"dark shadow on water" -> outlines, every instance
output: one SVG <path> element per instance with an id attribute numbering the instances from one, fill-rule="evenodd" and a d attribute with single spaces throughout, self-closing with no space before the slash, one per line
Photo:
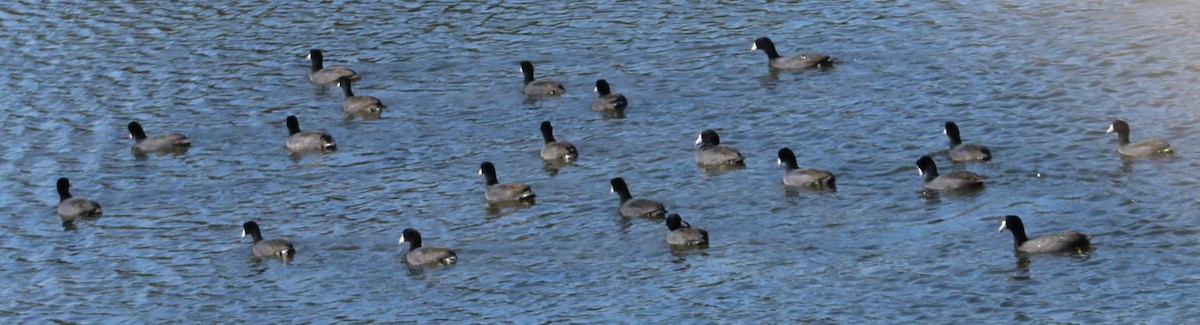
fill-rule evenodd
<path id="1" fill-rule="evenodd" d="M 532 198 L 525 200 L 519 200 L 493 203 L 491 202 L 487 203 L 486 212 L 489 217 L 498 217 L 503 215 L 507 209 L 512 211 L 529 208 L 536 204 L 536 198 Z"/>
<path id="2" fill-rule="evenodd" d="M 445 265 L 435 263 L 422 265 L 410 265 L 404 261 L 405 253 L 401 252 L 397 257 L 397 261 L 404 270 L 407 276 L 415 278 L 424 278 L 427 274 L 432 275 L 451 268 L 456 264 Z M 407 250 L 403 251 L 407 253 Z"/>
<path id="3" fill-rule="evenodd" d="M 524 95 L 522 91 L 524 98 L 522 103 L 525 105 L 533 105 L 540 101 L 545 100 L 549 100 L 556 99 L 561 97 L 561 95 Z M 531 110 L 537 107 L 530 107 Z"/>
<path id="4" fill-rule="evenodd" d="M 826 65 L 804 69 L 780 69 L 772 67 L 768 65 L 767 66 L 769 74 L 777 78 L 781 74 L 817 73 L 830 73 L 836 71 L 837 64 L 844 64 L 843 61 L 834 60 L 836 64 Z"/>
<path id="5" fill-rule="evenodd" d="M 62 220 L 62 225 L 65 231 L 73 231 L 78 230 L 78 224 L 80 221 L 89 222 L 93 222 L 99 219 L 103 216 L 103 212 L 95 215 L 66 219 Z"/>
<path id="6" fill-rule="evenodd" d="M 632 225 L 632 219 L 634 218 L 621 216 L 617 212 L 618 228 L 618 232 L 623 234 L 628 233 Z"/>
<path id="7" fill-rule="evenodd" d="M 922 189 L 919 191 L 917 191 L 917 196 L 921 198 L 925 199 L 927 204 L 935 204 L 941 202 L 941 196 L 939 192 L 931 190 L 926 189 Z"/>
<path id="8" fill-rule="evenodd" d="M 331 94 L 331 89 L 336 87 L 331 87 L 327 85 L 313 84 L 314 90 L 314 95 L 323 96 L 330 96 Z"/>
<path id="9" fill-rule="evenodd" d="M 543 170 L 548 176 L 553 178 L 554 177 L 558 174 L 561 168 L 559 167 L 554 166 L 548 163 L 547 163 L 543 165 Z"/>
<path id="10" fill-rule="evenodd" d="M 790 198 L 794 198 L 799 197 L 807 191 L 804 189 L 791 186 L 784 186 L 784 197 Z"/>
<path id="11" fill-rule="evenodd" d="M 772 88 L 780 83 L 780 74 L 787 74 L 818 73 L 833 73 L 836 69 L 836 64 L 832 65 L 824 66 L 818 68 L 800 69 L 779 69 L 767 66 L 768 73 L 759 79 L 761 84 L 765 87 Z M 842 62 L 840 61 L 835 61 L 835 63 Z"/>
<path id="12" fill-rule="evenodd" d="M 739 170 L 747 168 L 744 164 L 711 165 L 696 165 L 708 176 L 712 177 Z"/>
<path id="13" fill-rule="evenodd" d="M 1008 277 L 1009 280 L 1024 281 L 1033 280 L 1029 269 L 1030 261 L 1028 258 L 1017 257 L 1019 258 L 1016 261 L 1015 274 Z"/>
<path id="14" fill-rule="evenodd" d="M 1133 160 L 1135 159 L 1130 159 L 1122 157 L 1120 170 L 1125 173 L 1131 173 L 1134 171 L 1133 166 Z"/>
<path id="15" fill-rule="evenodd" d="M 551 177 L 556 176 L 560 170 L 571 165 L 574 161 L 570 162 L 561 160 L 543 160 L 543 170 Z"/>
<path id="16" fill-rule="evenodd" d="M 1130 173 L 1134 171 L 1133 166 L 1134 163 L 1141 160 L 1150 161 L 1162 161 L 1170 159 L 1176 157 L 1178 153 L 1170 153 L 1168 154 L 1158 154 L 1145 157 L 1131 157 L 1120 155 L 1118 154 L 1121 164 L 1120 170 L 1125 173 Z"/>
<path id="17" fill-rule="evenodd" d="M 686 261 L 686 257 L 691 255 L 706 256 L 707 254 L 706 249 L 710 246 L 706 244 L 706 245 L 697 246 L 675 245 L 670 245 L 670 254 L 678 259 L 672 261 L 676 263 Z"/>
<path id="18" fill-rule="evenodd" d="M 1044 262 L 1063 262 L 1062 259 L 1069 259 L 1080 262 L 1085 262 L 1091 258 L 1096 248 L 1092 245 L 1077 252 L 1057 253 L 1035 254 L 1022 253 L 1014 252 L 1015 259 L 1015 270 L 1019 273 L 1009 278 L 1013 280 L 1028 280 L 1032 279 L 1030 272 L 1032 261 L 1035 257 Z"/>
<path id="19" fill-rule="evenodd" d="M 643 216 L 637 217 L 631 217 L 621 216 L 619 212 L 619 206 L 613 214 L 618 222 L 618 230 L 622 233 L 628 233 L 634 222 L 642 222 L 634 220 L 643 220 L 650 223 L 655 227 L 662 227 L 665 231 L 665 217 L 647 217 Z"/>
<path id="20" fill-rule="evenodd" d="M 411 277 L 418 278 L 423 278 L 425 274 L 425 269 L 419 266 L 414 267 L 406 264 L 403 265 L 406 271 L 406 275 Z"/>
<path id="21" fill-rule="evenodd" d="M 966 168 L 970 165 L 981 165 L 986 164 L 990 161 L 956 161 L 949 158 L 949 149 L 943 150 L 938 153 L 945 157 L 945 161 L 949 162 L 948 168 L 944 171 L 940 170 L 938 171 L 942 173 L 947 173 L 961 171 L 970 171 Z"/>
<path id="22" fill-rule="evenodd" d="M 322 155 L 331 153 L 337 151 L 337 148 L 326 150 L 310 150 L 291 152 L 290 156 L 293 161 L 298 162 L 302 160 L 306 157 L 310 155 Z"/>
<path id="23" fill-rule="evenodd" d="M 618 109 L 614 110 L 606 110 L 598 111 L 596 112 L 601 113 L 602 120 L 623 119 L 627 116 L 625 114 L 625 109 Z"/>
<path id="24" fill-rule="evenodd" d="M 251 253 L 249 257 L 254 264 L 264 266 L 268 265 L 273 261 L 277 261 L 283 264 L 290 264 L 295 258 L 296 253 L 292 252 L 294 253 L 284 256 L 276 256 L 264 257 L 256 256 Z"/>
<path id="25" fill-rule="evenodd" d="M 178 156 L 186 154 L 189 150 L 190 146 L 188 147 L 176 147 L 169 149 L 157 151 L 148 152 L 139 150 L 135 147 L 131 148 L 131 152 L 136 160 L 147 160 L 151 155 L 158 156 Z"/>
<path id="26" fill-rule="evenodd" d="M 835 193 L 837 190 L 836 186 L 825 188 L 814 186 L 809 186 L 805 187 L 801 186 L 790 186 L 784 185 L 784 196 L 790 198 L 799 197 L 808 194 L 814 195 L 831 194 Z"/>
<path id="27" fill-rule="evenodd" d="M 780 72 L 778 69 L 768 68 L 768 74 L 762 76 L 758 78 L 761 85 L 765 88 L 770 89 L 774 89 L 780 84 L 780 80 L 779 76 Z"/>
<path id="28" fill-rule="evenodd" d="M 352 121 L 356 119 L 360 119 L 366 121 L 370 121 L 382 119 L 382 111 L 377 111 L 375 112 L 367 112 L 351 113 L 347 113 L 345 116 L 346 121 Z"/>
<path id="29" fill-rule="evenodd" d="M 966 189 L 947 191 L 939 191 L 922 188 L 917 194 L 920 197 L 924 199 L 929 203 L 937 203 L 941 201 L 942 197 L 953 198 L 957 198 L 972 197 L 980 195 L 984 191 L 985 187 L 983 185 Z"/>

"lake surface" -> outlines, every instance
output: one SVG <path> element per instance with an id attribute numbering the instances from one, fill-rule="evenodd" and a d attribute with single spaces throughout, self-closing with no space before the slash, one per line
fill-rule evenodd
<path id="1" fill-rule="evenodd" d="M 940 2 L 822 1 L 796 4 L 676 3 L 439 2 L 368 5 L 284 2 L 229 5 L 140 1 L 53 3 L 18 0 L 0 10 L 1 81 L 0 224 L 0 318 L 5 323 L 80 322 L 216 323 L 441 322 L 816 323 L 1171 323 L 1198 319 L 1200 188 L 1200 90 L 1200 1 L 944 1 Z M 619 218 L 607 180 L 625 177 L 634 195 L 662 201 L 694 226 L 708 228 L 714 244 L 704 250 L 671 250 L 661 220 Z M 309 48 L 324 48 L 327 65 L 348 65 L 363 75 L 355 93 L 379 97 L 388 107 L 381 120 L 346 120 L 339 90 L 315 87 L 306 80 Z M 1010 233 L 996 233 L 1001 215 L 1021 215 L 1031 235 L 1076 229 L 1093 235 L 1095 250 L 1087 255 L 1014 257 Z M 966 196 L 924 193 L 914 162 L 924 154 L 933 154 L 942 171 L 969 170 L 987 177 L 986 190 Z M 839 190 L 832 193 L 785 190 L 774 154 L 785 145 L 796 151 L 801 165 L 827 168 L 838 175 Z M 481 161 L 495 162 L 501 182 L 526 181 L 539 196 L 533 207 L 488 209 L 477 169 Z M 758 37 L 771 36 L 784 56 L 813 51 L 833 54 L 843 62 L 832 69 L 774 73 L 749 45 Z M 746 168 L 716 173 L 699 170 L 692 159 L 696 134 L 709 127 L 747 156 Z M 395 241 L 406 226 L 421 230 L 426 244 L 453 247 L 459 264 L 441 269 L 409 270 Z M 1115 152 L 1116 135 L 1103 133 L 1117 117 L 1130 121 L 1134 140 L 1162 137 L 1181 151 L 1173 157 L 1122 161 Z M 285 148 L 285 116 L 295 114 L 305 129 L 326 129 L 340 142 L 338 152 L 293 159 Z M 195 145 L 186 154 L 136 158 L 125 125 L 139 120 L 151 136 L 182 131 Z M 71 177 L 75 195 L 103 203 L 105 215 L 65 231 L 57 214 L 56 178 Z M 247 220 L 257 220 L 267 238 L 288 237 L 300 252 L 291 263 L 255 259 L 239 233 Z M 553 120 L 559 140 L 572 141 L 582 153 L 579 163 L 553 171 L 538 158 L 540 121 Z M 943 122 L 957 121 L 966 141 L 990 146 L 996 159 L 988 163 L 950 164 Z M 559 98 L 528 100 L 521 95 L 520 59 L 534 61 L 539 76 L 563 81 L 568 91 Z M 593 82 L 602 78 L 631 100 L 624 119 L 590 111 Z"/>

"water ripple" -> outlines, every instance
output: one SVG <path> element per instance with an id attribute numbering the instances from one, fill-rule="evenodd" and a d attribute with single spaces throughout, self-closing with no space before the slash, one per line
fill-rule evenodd
<path id="1" fill-rule="evenodd" d="M 21 0 L 0 9 L 4 71 L 0 153 L 0 205 L 9 222 L 0 223 L 4 304 L 0 316 L 18 322 L 369 322 L 686 322 L 813 323 L 981 321 L 1115 323 L 1136 319 L 1155 323 L 1197 318 L 1189 302 L 1200 282 L 1184 270 L 1195 263 L 1197 204 L 1188 194 L 1200 181 L 1195 172 L 1197 74 L 1196 4 L 1135 1 L 1048 2 L 822 2 L 802 4 L 682 3 L 419 2 L 364 5 L 344 3 L 45 3 Z M 619 218 L 606 180 L 625 176 L 636 196 L 656 199 L 712 233 L 714 245 L 706 250 L 675 251 L 665 245 L 661 221 Z M 1036 257 L 1026 263 L 1011 256 L 1011 235 L 995 232 L 998 215 L 1022 214 L 1033 233 L 1075 229 L 1094 234 L 1098 249 L 1085 257 Z M 348 120 L 341 115 L 339 90 L 312 86 L 305 79 L 309 48 L 324 48 L 328 64 L 351 66 L 364 75 L 355 92 L 378 97 L 389 106 L 379 121 Z M 985 191 L 961 196 L 924 194 L 913 164 L 923 154 L 933 155 L 945 171 L 970 170 L 988 177 Z M 708 174 L 691 164 L 692 138 L 709 127 L 748 156 L 746 169 Z M 785 146 L 797 151 L 801 164 L 837 172 L 839 192 L 785 191 L 773 153 Z M 476 168 L 483 160 L 495 162 L 502 180 L 527 182 L 540 200 L 531 208 L 488 208 Z M 1121 161 L 1105 128 L 1116 117 L 1131 121 L 1137 139 L 1166 138 L 1181 150 L 1177 157 Z M 844 62 L 835 68 L 794 73 L 768 71 L 763 53 L 747 51 L 754 37 L 771 36 L 784 54 L 830 52 Z M 460 263 L 444 269 L 410 271 L 395 240 L 406 226 L 420 229 L 429 244 L 454 247 Z M 70 176 L 74 194 L 93 198 L 105 206 L 105 215 L 65 231 L 54 211 L 53 179 Z M 124 126 L 137 119 L 153 134 L 184 132 L 197 144 L 184 155 L 134 157 Z M 339 140 L 340 151 L 292 159 L 284 147 L 286 115 L 298 115 L 305 129 L 325 129 Z M 237 235 L 243 221 L 258 220 L 267 237 L 286 237 L 300 253 L 291 263 L 255 260 Z M 989 144 L 998 158 L 986 164 L 950 164 L 940 125 L 957 120 L 967 140 Z M 562 169 L 546 168 L 537 156 L 541 120 L 554 120 L 558 137 L 581 148 L 582 161 Z M 558 99 L 526 100 L 520 94 L 520 60 L 534 61 L 540 77 L 562 80 L 569 91 Z M 606 79 L 632 102 L 622 120 L 588 110 L 596 79 Z"/>

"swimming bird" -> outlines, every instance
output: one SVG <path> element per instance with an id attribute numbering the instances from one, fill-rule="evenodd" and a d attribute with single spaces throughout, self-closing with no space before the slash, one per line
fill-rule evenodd
<path id="1" fill-rule="evenodd" d="M 992 157 L 989 149 L 982 145 L 971 143 L 964 144 L 961 139 L 958 127 L 955 122 L 945 122 L 944 134 L 949 137 L 949 155 L 952 161 L 989 161 Z"/>
<path id="2" fill-rule="evenodd" d="M 405 228 L 398 242 L 402 246 L 405 242 L 409 242 L 409 250 L 405 255 L 405 262 L 411 265 L 438 264 L 446 265 L 455 263 L 457 259 L 456 253 L 452 250 L 448 248 L 435 246 L 427 247 L 422 247 L 422 238 L 419 232 L 412 228 Z"/>
<path id="3" fill-rule="evenodd" d="M 834 174 L 824 169 L 812 168 L 800 169 L 794 153 L 791 149 L 785 147 L 780 149 L 778 153 L 777 165 L 786 165 L 783 179 L 783 183 L 788 186 L 795 186 L 822 189 L 836 190 L 836 180 Z"/>
<path id="4" fill-rule="evenodd" d="M 550 121 L 542 121 L 540 128 L 545 143 L 539 155 L 545 160 L 560 160 L 568 162 L 576 160 L 578 156 L 577 148 L 571 143 L 563 141 L 556 141 L 553 132 L 553 128 Z"/>
<path id="5" fill-rule="evenodd" d="M 695 160 L 697 164 L 710 166 L 717 165 L 744 165 L 744 158 L 740 152 L 735 148 L 720 144 L 720 139 L 718 135 L 715 131 L 711 130 L 704 130 L 696 139 L 695 144 L 700 146 L 695 150 Z"/>
<path id="6" fill-rule="evenodd" d="M 662 203 L 653 200 L 637 198 L 633 198 L 624 179 L 618 177 L 610 180 L 611 192 L 617 193 L 620 199 L 619 214 L 625 217 L 640 217 L 661 218 L 665 216 L 667 211 Z"/>
<path id="7" fill-rule="evenodd" d="M 309 75 L 310 81 L 316 84 L 325 85 L 336 83 L 340 77 L 348 77 L 354 81 L 362 79 L 356 72 L 346 67 L 340 66 L 323 67 L 323 54 L 321 49 L 312 49 L 307 57 L 312 63 Z"/>
<path id="8" fill-rule="evenodd" d="M 525 95 L 536 96 L 557 96 L 565 93 L 565 88 L 560 82 L 548 79 L 535 79 L 534 74 L 534 67 L 530 61 L 521 61 L 520 65 L 525 78 L 523 92 Z"/>
<path id="9" fill-rule="evenodd" d="M 791 57 L 784 57 L 778 54 L 774 44 L 768 37 L 761 37 L 755 40 L 750 51 L 762 50 L 766 53 L 769 59 L 769 66 L 776 69 L 795 70 L 801 69 L 818 68 L 825 66 L 830 66 L 837 60 L 831 56 L 823 54 L 803 54 Z"/>
<path id="10" fill-rule="evenodd" d="M 298 120 L 294 115 L 287 117 L 287 126 L 289 130 L 289 136 L 286 143 L 287 148 L 294 152 L 323 151 L 331 151 L 336 150 L 337 146 L 336 142 L 331 135 L 321 131 L 307 131 L 301 132 Z"/>
<path id="11" fill-rule="evenodd" d="M 190 147 L 192 141 L 184 135 L 177 133 L 161 135 L 151 138 L 148 137 L 140 123 L 134 121 L 129 123 L 127 127 L 131 138 L 135 140 L 134 150 L 138 152 L 176 152 Z"/>
<path id="12" fill-rule="evenodd" d="M 918 173 L 924 176 L 924 188 L 932 190 L 943 191 L 949 191 L 978 188 L 983 186 L 983 178 L 974 173 L 965 171 L 954 172 L 946 175 L 939 175 L 934 161 L 930 156 L 926 155 L 921 157 L 916 163 L 918 167 Z"/>
<path id="13" fill-rule="evenodd" d="M 1022 220 L 1018 216 L 1010 215 L 1003 218 L 998 232 L 1003 232 L 1006 228 L 1012 233 L 1014 240 L 1014 250 L 1018 253 L 1034 254 L 1041 253 L 1080 253 L 1090 248 L 1090 240 L 1091 236 L 1075 231 L 1044 235 L 1033 238 L 1028 238 L 1026 234 Z"/>
<path id="14" fill-rule="evenodd" d="M 694 228 L 682 219 L 679 214 L 670 214 L 666 220 L 666 224 L 669 231 L 667 238 L 668 244 L 672 245 L 695 246 L 707 246 L 709 243 L 709 236 L 706 230 L 699 228 Z"/>
<path id="15" fill-rule="evenodd" d="M 252 249 L 254 255 L 260 257 L 274 257 L 289 258 L 295 255 L 296 251 L 292 243 L 284 239 L 275 238 L 275 239 L 264 240 L 258 224 L 254 221 L 249 221 L 243 224 L 243 231 L 241 237 L 243 239 L 248 235 L 252 236 L 253 240 Z"/>
<path id="16" fill-rule="evenodd" d="M 1117 150 L 1120 155 L 1130 157 L 1144 157 L 1154 155 L 1169 154 L 1175 152 L 1175 149 L 1169 144 L 1163 140 L 1157 139 L 1153 139 L 1135 143 L 1131 143 L 1129 139 L 1130 128 L 1127 122 L 1123 120 L 1115 120 L 1110 126 L 1106 133 L 1118 132 L 1118 145 Z"/>
<path id="17" fill-rule="evenodd" d="M 102 209 L 100 204 L 88 198 L 75 198 L 71 196 L 70 189 L 71 185 L 69 179 L 64 177 L 57 180 L 57 190 L 60 198 L 60 202 L 57 207 L 57 212 L 60 216 L 65 224 L 80 218 L 94 218 L 99 217 L 102 213 Z"/>
<path id="18" fill-rule="evenodd" d="M 619 93 L 611 92 L 610 86 L 606 80 L 601 79 L 596 81 L 595 91 L 598 93 L 598 97 L 593 101 L 592 108 L 595 111 L 612 111 L 624 109 L 628 104 L 626 97 Z"/>
<path id="19" fill-rule="evenodd" d="M 338 86 L 341 87 L 344 93 L 343 107 L 343 111 L 348 114 L 352 115 L 368 117 L 377 117 L 386 106 L 376 97 L 368 96 L 355 96 L 351 88 L 352 80 L 348 77 L 342 77 L 338 79 Z"/>
<path id="20" fill-rule="evenodd" d="M 535 193 L 531 190 L 530 186 L 523 183 L 517 182 L 501 184 L 499 183 L 494 165 L 490 162 L 484 161 L 480 166 L 479 174 L 484 176 L 486 180 L 485 189 L 485 199 L 490 203 L 497 203 L 517 201 L 527 203 L 531 203 L 536 197 Z"/>

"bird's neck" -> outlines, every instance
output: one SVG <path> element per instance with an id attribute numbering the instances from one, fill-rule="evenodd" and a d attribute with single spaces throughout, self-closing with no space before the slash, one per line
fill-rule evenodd
<path id="1" fill-rule="evenodd" d="M 1019 230 L 1013 231 L 1013 229 L 1009 230 L 1012 231 L 1014 239 L 1014 246 L 1018 248 L 1024 243 L 1028 241 L 1028 238 L 1023 230 Z"/>
<path id="2" fill-rule="evenodd" d="M 620 202 L 624 203 L 632 199 L 633 198 L 631 194 L 627 190 L 625 191 L 619 191 L 618 194 L 620 198 Z"/>
<path id="3" fill-rule="evenodd" d="M 929 168 L 928 170 L 924 170 L 925 175 L 924 177 L 926 181 L 931 181 L 935 179 L 939 176 L 939 174 L 936 168 Z"/>
<path id="4" fill-rule="evenodd" d="M 1129 136 L 1129 132 L 1127 131 L 1123 131 L 1118 133 L 1118 143 L 1121 144 L 1129 144 L 1130 142 Z"/>

